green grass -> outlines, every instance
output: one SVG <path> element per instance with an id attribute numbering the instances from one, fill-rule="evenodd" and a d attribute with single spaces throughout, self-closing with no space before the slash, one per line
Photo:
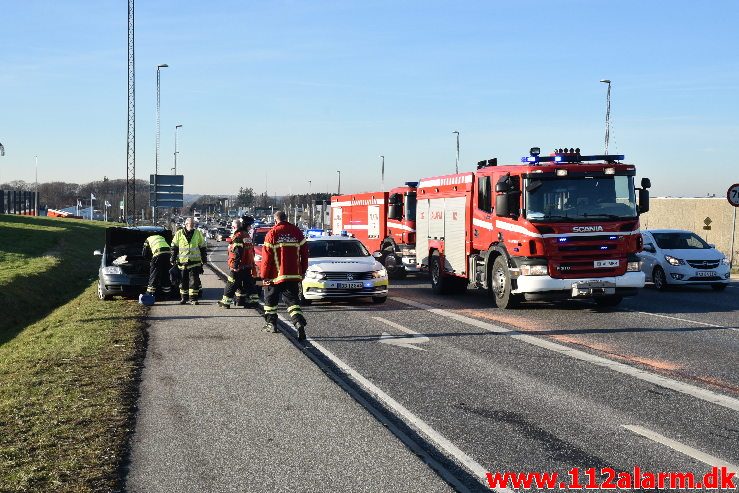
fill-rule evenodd
<path id="1" fill-rule="evenodd" d="M 118 486 L 118 473 L 132 419 L 132 405 L 136 396 L 135 375 L 143 354 L 143 309 L 130 299 L 102 302 L 97 299 L 96 282 L 99 258 L 92 255 L 93 250 L 102 246 L 104 235 L 103 224 L 82 221 L 0 216 L 0 294 L 3 298 L 4 315 L 0 321 L 0 492 L 57 492 L 112 491 Z"/>

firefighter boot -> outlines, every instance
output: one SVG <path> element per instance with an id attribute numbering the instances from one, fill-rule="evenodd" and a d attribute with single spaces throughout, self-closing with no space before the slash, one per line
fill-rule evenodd
<path id="1" fill-rule="evenodd" d="M 188 303 L 188 299 L 187 296 L 182 296 L 180 301 L 179 304 L 183 305 Z"/>
<path id="2" fill-rule="evenodd" d="M 302 322 L 297 322 L 296 326 L 298 333 L 298 337 L 297 337 L 299 341 L 305 341 L 306 339 L 305 328 L 305 324 Z"/>
<path id="3" fill-rule="evenodd" d="M 231 300 L 224 296 L 221 300 L 218 301 L 218 306 L 227 309 L 229 309 L 231 304 Z"/>

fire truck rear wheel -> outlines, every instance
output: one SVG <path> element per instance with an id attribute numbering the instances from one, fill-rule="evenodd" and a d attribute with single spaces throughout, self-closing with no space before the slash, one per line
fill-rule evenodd
<path id="1" fill-rule="evenodd" d="M 432 290 L 435 294 L 445 294 L 448 290 L 448 279 L 444 276 L 442 271 L 443 269 L 439 253 L 434 251 L 429 261 L 429 267 Z"/>
<path id="2" fill-rule="evenodd" d="M 513 308 L 517 306 L 521 300 L 520 295 L 516 295 L 511 293 L 512 288 L 510 271 L 505 257 L 501 255 L 496 258 L 493 265 L 491 273 L 491 291 L 497 307 L 502 309 Z"/>
<path id="3" fill-rule="evenodd" d="M 406 277 L 406 271 L 402 264 L 398 265 L 397 259 L 393 245 L 387 245 L 383 250 L 384 265 L 388 273 L 388 277 L 391 279 L 402 279 Z"/>

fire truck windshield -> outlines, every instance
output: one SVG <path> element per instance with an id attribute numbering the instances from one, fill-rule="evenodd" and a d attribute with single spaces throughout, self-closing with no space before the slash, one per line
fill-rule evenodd
<path id="1" fill-rule="evenodd" d="M 409 221 L 415 221 L 416 217 L 417 196 L 416 192 L 406 192 L 404 199 L 404 205 L 405 219 Z"/>
<path id="2" fill-rule="evenodd" d="M 607 220 L 632 219 L 637 216 L 635 194 L 632 176 L 582 176 L 565 178 L 559 177 L 529 177 L 525 183 L 525 217 L 531 221 L 565 222 L 570 221 L 590 221 L 594 219 Z"/>

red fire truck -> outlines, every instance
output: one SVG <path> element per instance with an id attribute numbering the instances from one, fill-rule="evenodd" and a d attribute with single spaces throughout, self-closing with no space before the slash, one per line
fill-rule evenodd
<path id="1" fill-rule="evenodd" d="M 332 234 L 340 234 L 343 230 L 353 235 L 363 243 L 385 266 L 391 278 L 402 278 L 409 272 L 416 272 L 418 269 L 416 260 L 415 239 L 416 190 L 417 182 L 408 182 L 403 186 L 394 188 L 387 192 L 371 192 L 339 196 L 332 196 L 331 201 Z"/>
<path id="2" fill-rule="evenodd" d="M 638 215 L 648 210 L 650 180 L 642 177 L 640 189 L 634 186 L 636 166 L 622 163 L 623 155 L 582 156 L 579 149 L 559 149 L 549 156 L 541 156 L 539 148 L 532 148 L 520 165 L 497 166 L 497 158 L 479 162 L 477 171 L 421 179 L 418 188 L 416 252 L 420 267 L 429 271 L 434 293 L 463 291 L 469 286 L 487 289 L 499 308 L 510 308 L 524 300 L 544 300 L 592 297 L 601 306 L 615 306 L 626 296 L 633 296 L 644 284 L 644 275 L 640 270 L 637 254 L 642 246 Z"/>

